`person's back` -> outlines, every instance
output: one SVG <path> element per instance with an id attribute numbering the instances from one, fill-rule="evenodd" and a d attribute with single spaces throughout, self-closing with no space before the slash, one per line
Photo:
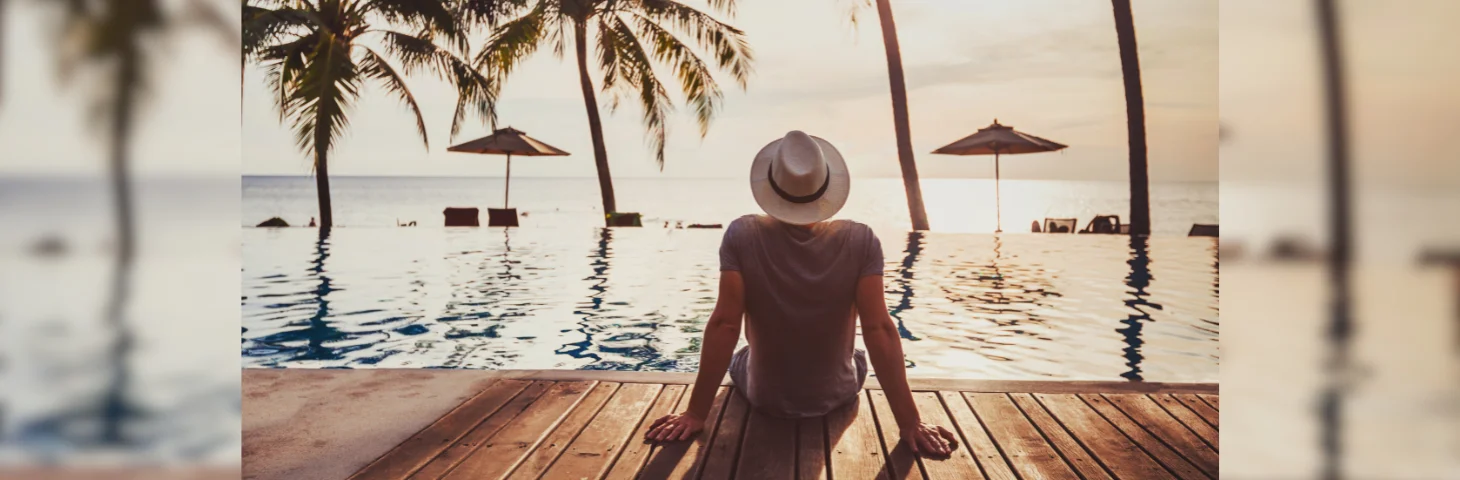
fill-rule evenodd
<path id="1" fill-rule="evenodd" d="M 720 252 L 722 271 L 738 271 L 743 278 L 746 333 L 749 347 L 737 353 L 730 367 L 731 376 L 752 403 L 768 414 L 792 417 L 816 416 L 825 414 L 857 394 L 867 371 L 865 358 L 859 353 L 854 357 L 856 285 L 860 277 L 883 273 L 883 256 L 878 239 L 867 226 L 850 220 L 827 221 L 804 226 L 785 223 L 768 216 L 746 215 L 729 225 Z"/>
<path id="2" fill-rule="evenodd" d="M 704 329 L 699 370 L 687 410 L 656 419 L 645 436 L 654 441 L 686 440 L 702 432 L 719 385 L 728 370 L 736 388 L 758 412 L 787 417 L 820 416 L 859 398 L 869 361 L 877 372 L 901 438 L 918 454 L 947 455 L 956 445 L 956 436 L 945 428 L 922 423 L 908 386 L 900 339 L 886 307 L 882 281 L 883 257 L 877 237 L 864 225 L 848 220 L 828 221 L 846 202 L 851 182 L 843 159 L 830 143 L 795 130 L 763 147 L 751 165 L 750 186 L 757 202 L 769 216 L 747 215 L 727 227 L 721 249 L 721 274 L 716 307 Z M 858 317 L 867 352 L 853 350 Z M 749 346 L 735 353 L 743 324 Z"/>

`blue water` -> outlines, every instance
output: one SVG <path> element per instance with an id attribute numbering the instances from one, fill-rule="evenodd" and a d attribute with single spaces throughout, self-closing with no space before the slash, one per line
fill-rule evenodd
<path id="1" fill-rule="evenodd" d="M 719 230 L 581 227 L 573 228 L 338 228 L 322 240 L 314 229 L 244 229 L 242 360 L 256 367 L 359 368 L 590 369 L 696 371 L 701 331 L 715 303 Z M 1127 236 L 911 233 L 879 229 L 886 260 L 886 298 L 901 331 L 911 376 L 1013 379 L 1086 379 L 1168 381 L 1216 381 L 1219 372 L 1217 242 L 1209 238 L 1159 237 L 1132 242 Z"/>

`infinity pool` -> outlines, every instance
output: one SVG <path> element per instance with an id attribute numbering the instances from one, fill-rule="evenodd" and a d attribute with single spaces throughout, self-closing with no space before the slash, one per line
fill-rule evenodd
<path id="1" fill-rule="evenodd" d="M 721 230 L 636 229 L 338 228 L 323 241 L 314 229 L 244 229 L 243 236 L 242 356 L 246 367 L 343 368 L 602 369 L 611 370 L 696 371 L 701 331 L 715 304 Z M 1216 382 L 1219 370 L 1218 258 L 1215 238 L 1157 237 L 1137 242 L 1122 236 L 1012 234 L 950 234 L 879 231 L 886 259 L 886 299 L 902 335 L 910 376 L 1003 379 L 1082 379 Z"/>

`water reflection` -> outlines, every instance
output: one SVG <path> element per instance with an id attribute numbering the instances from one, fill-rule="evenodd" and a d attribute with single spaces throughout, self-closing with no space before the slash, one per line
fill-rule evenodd
<path id="1" fill-rule="evenodd" d="M 921 340 L 908 329 L 903 319 L 903 312 L 913 308 L 912 302 L 914 295 L 913 283 L 915 267 L 918 257 L 922 250 L 924 231 L 913 231 L 908 233 L 905 255 L 892 282 L 898 289 L 894 292 L 890 292 L 898 295 L 900 300 L 889 309 L 889 315 L 896 320 L 898 332 L 902 338 L 913 341 Z"/>
<path id="2" fill-rule="evenodd" d="M 1125 341 L 1125 347 L 1122 351 L 1129 369 L 1120 376 L 1132 381 L 1143 381 L 1141 363 L 1144 358 L 1141 352 L 1143 342 L 1141 334 L 1143 324 L 1152 320 L 1146 309 L 1162 309 L 1161 305 L 1149 302 L 1147 288 L 1153 279 L 1149 266 L 1150 261 L 1147 253 L 1148 245 L 1148 238 L 1144 236 L 1130 236 L 1131 258 L 1128 262 L 1130 266 L 1130 273 L 1126 278 L 1126 283 L 1131 289 L 1125 304 L 1132 312 L 1120 323 L 1125 326 L 1117 329 Z"/>
<path id="3" fill-rule="evenodd" d="M 613 232 L 608 228 L 601 228 L 596 248 L 590 256 L 590 268 L 593 274 L 583 280 L 590 282 L 589 293 L 586 303 L 573 313 L 579 317 L 577 332 L 584 334 L 584 340 L 566 344 L 556 350 L 557 354 L 566 355 L 575 359 L 591 359 L 596 362 L 603 359 L 593 349 L 593 326 L 597 317 L 605 310 L 603 304 L 607 289 L 610 249 Z"/>
<path id="4" fill-rule="evenodd" d="M 565 235 L 563 230 L 537 229 L 434 231 L 423 229 L 339 229 L 327 239 L 301 238 L 302 232 L 245 232 L 244 356 L 246 364 L 262 366 L 430 368 L 558 368 L 669 371 L 695 371 L 704 322 L 713 308 L 717 285 L 716 253 L 723 232 L 682 230 L 595 229 L 590 236 Z M 1151 240 L 1112 236 L 978 235 L 898 232 L 881 236 L 899 240 L 886 243 L 887 303 L 898 328 L 913 375 L 997 379 L 1053 378 L 1162 381 L 1215 381 L 1219 370 L 1216 250 L 1211 239 L 1163 238 Z"/>

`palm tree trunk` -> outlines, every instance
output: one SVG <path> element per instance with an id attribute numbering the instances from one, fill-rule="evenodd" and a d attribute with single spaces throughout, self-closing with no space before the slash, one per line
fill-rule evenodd
<path id="1" fill-rule="evenodd" d="M 113 95 L 108 171 L 111 183 L 117 232 L 116 261 L 106 313 L 106 321 L 115 331 L 116 336 L 108 353 L 110 376 L 101 400 L 102 440 L 107 443 L 124 444 L 122 423 L 130 408 L 125 400 L 131 379 L 127 362 L 132 348 L 133 338 L 125 320 L 130 289 L 130 275 L 134 264 L 136 239 L 130 177 L 128 166 L 136 85 L 140 75 L 136 47 L 132 45 L 123 51 L 117 63 L 117 73 Z"/>
<path id="2" fill-rule="evenodd" d="M 1316 5 L 1325 101 L 1328 171 L 1329 229 L 1331 248 L 1328 258 L 1330 319 L 1325 336 L 1329 344 L 1326 369 L 1328 380 L 1321 393 L 1318 414 L 1320 422 L 1320 445 L 1323 457 L 1322 478 L 1342 478 L 1343 472 L 1345 425 L 1344 416 L 1345 400 L 1350 390 L 1347 379 L 1353 366 L 1351 358 L 1355 331 L 1352 309 L 1352 277 L 1350 271 L 1352 244 L 1350 173 L 1347 107 L 1345 101 L 1347 93 L 1343 74 L 1344 68 L 1338 7 L 1333 0 L 1318 0 Z"/>
<path id="3" fill-rule="evenodd" d="M 1130 200 L 1130 235 L 1150 235 L 1150 217 L 1147 154 L 1142 90 L 1136 40 L 1130 0 L 1112 0 L 1124 83 L 1128 133 Z"/>
<path id="4" fill-rule="evenodd" d="M 332 226 L 332 210 L 329 185 L 327 156 L 328 152 L 328 146 L 327 139 L 323 138 L 329 130 L 328 121 L 315 126 L 315 148 L 316 152 L 315 169 L 315 174 L 320 215 L 319 229 L 323 232 L 327 232 Z"/>
<path id="5" fill-rule="evenodd" d="M 893 117 L 899 161 L 905 188 L 912 227 L 916 231 L 928 230 L 929 226 L 921 192 L 919 179 L 910 137 L 910 130 L 906 88 L 895 25 L 889 0 L 876 0 L 886 54 L 893 111 Z"/>
<path id="6" fill-rule="evenodd" d="M 574 24 L 576 57 L 585 107 L 587 111 L 605 218 L 606 226 L 609 221 L 608 214 L 617 212 L 615 198 L 603 135 L 601 120 L 592 83 L 587 66 L 587 53 L 586 22 L 578 19 Z"/>

